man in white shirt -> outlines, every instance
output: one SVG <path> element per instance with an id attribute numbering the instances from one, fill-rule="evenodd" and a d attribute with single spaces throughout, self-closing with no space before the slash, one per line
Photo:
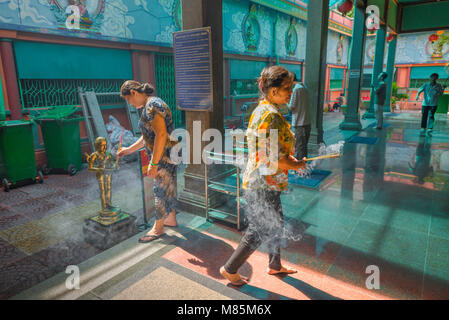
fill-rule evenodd
<path id="1" fill-rule="evenodd" d="M 422 112 L 421 127 L 420 134 L 424 135 L 427 129 L 428 136 L 432 135 L 434 124 L 434 116 L 438 106 L 438 98 L 443 94 L 446 87 L 439 84 L 435 81 L 438 79 L 439 75 L 434 72 L 430 77 L 431 81 L 423 85 L 418 91 L 416 98 L 417 101 L 419 101 L 419 97 L 422 92 L 424 92 L 424 99 L 422 105 Z M 430 120 L 428 124 L 429 112 L 430 110 Z"/>
<path id="2" fill-rule="evenodd" d="M 292 114 L 292 124 L 295 128 L 295 137 L 296 141 L 295 148 L 295 157 L 298 159 L 302 159 L 307 156 L 308 152 L 307 150 L 307 146 L 310 136 L 311 129 L 310 112 L 310 100 L 308 91 L 304 84 L 297 81 L 296 75 L 295 75 L 293 92 L 288 106 Z"/>

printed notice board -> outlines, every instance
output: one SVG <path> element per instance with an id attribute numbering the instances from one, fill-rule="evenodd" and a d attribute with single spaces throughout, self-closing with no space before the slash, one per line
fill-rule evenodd
<path id="1" fill-rule="evenodd" d="M 210 27 L 201 28 L 177 32 L 173 33 L 173 39 L 176 91 L 178 109 L 189 111 L 212 111 L 213 105 L 213 85 L 212 68 L 211 45 L 211 31 Z"/>

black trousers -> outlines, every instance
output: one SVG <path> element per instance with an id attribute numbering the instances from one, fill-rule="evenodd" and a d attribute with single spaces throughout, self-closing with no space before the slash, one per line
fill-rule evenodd
<path id="1" fill-rule="evenodd" d="M 298 160 L 302 160 L 305 157 L 307 157 L 308 153 L 307 147 L 310 136 L 311 129 L 311 125 L 307 125 L 303 126 L 299 126 L 295 127 L 295 138 L 296 142 L 295 147 L 295 156 Z"/>
<path id="2" fill-rule="evenodd" d="M 421 128 L 427 129 L 428 120 L 430 120 L 429 123 L 429 129 L 433 129 L 435 118 L 434 116 L 436 112 L 437 108 L 437 106 L 422 106 L 422 111 Z M 429 115 L 429 110 L 430 112 L 430 118 Z"/>
<path id="3" fill-rule="evenodd" d="M 269 268 L 276 270 L 281 270 L 280 251 L 281 241 L 284 230 L 284 221 L 279 191 L 262 190 L 247 190 L 245 195 L 248 205 L 247 215 L 248 221 L 248 227 L 243 236 L 238 247 L 228 260 L 224 266 L 225 270 L 232 274 L 236 273 L 254 251 L 259 247 L 262 242 L 266 242 L 269 250 Z"/>

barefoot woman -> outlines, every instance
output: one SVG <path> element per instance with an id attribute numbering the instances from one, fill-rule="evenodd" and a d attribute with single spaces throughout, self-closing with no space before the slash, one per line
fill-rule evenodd
<path id="1" fill-rule="evenodd" d="M 170 155 L 171 149 L 176 142 L 170 141 L 169 136 L 174 129 L 172 113 L 168 106 L 162 99 L 152 96 L 154 89 L 149 83 L 140 83 L 136 81 L 128 80 L 123 83 L 121 87 L 121 96 L 137 109 L 144 108 L 139 124 L 142 135 L 135 143 L 127 148 L 122 148 L 118 155 L 121 157 L 135 152 L 145 146 L 146 151 L 150 159 L 150 164 L 148 168 L 148 177 L 155 179 L 154 186 L 154 191 L 156 214 L 156 220 L 152 229 L 145 235 L 139 239 L 139 242 L 149 242 L 156 239 L 164 234 L 164 226 L 177 226 L 175 206 L 176 204 L 176 164 L 170 160 Z"/>
<path id="2" fill-rule="evenodd" d="M 293 273 L 297 271 L 282 266 L 280 256 L 280 244 L 284 229 L 284 225 L 280 194 L 287 189 L 288 175 L 288 170 L 297 170 L 304 167 L 305 163 L 293 157 L 294 147 L 294 136 L 289 125 L 280 112 L 280 106 L 289 102 L 292 91 L 294 75 L 285 68 L 278 66 L 264 68 L 259 79 L 259 86 L 261 97 L 259 104 L 252 114 L 249 122 L 247 134 L 249 157 L 247 166 L 243 176 L 243 186 L 248 205 L 247 216 L 249 225 L 238 247 L 225 264 L 220 270 L 221 274 L 233 284 L 238 285 L 245 284 L 248 279 L 240 276 L 237 271 L 262 242 L 266 242 L 269 250 L 269 263 L 267 272 L 272 275 L 282 273 Z M 270 130 L 277 130 L 277 135 L 271 135 Z M 278 150 L 273 152 L 269 150 Z"/>

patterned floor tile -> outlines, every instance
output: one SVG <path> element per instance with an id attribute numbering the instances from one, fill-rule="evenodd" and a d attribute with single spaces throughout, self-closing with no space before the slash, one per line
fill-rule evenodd
<path id="1" fill-rule="evenodd" d="M 37 221 L 31 221 L 33 222 L 26 223 L 0 232 L 0 237 L 5 240 L 11 243 L 14 243 L 28 238 L 34 236 L 38 234 L 44 234 L 51 231 L 50 229 L 41 224 Z"/>
<path id="2" fill-rule="evenodd" d="M 19 249 L 29 255 L 37 252 L 47 248 L 63 240 L 65 235 L 56 234 L 51 232 L 47 232 L 45 233 L 41 233 L 27 238 L 13 243 Z"/>
<path id="3" fill-rule="evenodd" d="M 30 199 L 21 203 L 14 205 L 13 210 L 33 220 L 41 218 L 49 214 L 52 209 L 56 208 L 56 205 L 41 198 L 42 199 Z"/>
<path id="4" fill-rule="evenodd" d="M 58 191 L 59 189 L 49 185 L 45 183 L 41 184 L 38 184 L 28 185 L 21 188 L 21 191 L 26 193 L 28 194 L 30 198 L 38 198 L 45 197 Z"/>
<path id="5" fill-rule="evenodd" d="M 23 215 L 6 208 L 0 208 L 0 231 L 14 227 L 31 221 L 31 220 Z"/>
<path id="6" fill-rule="evenodd" d="M 41 263 L 47 266 L 56 273 L 65 270 L 68 265 L 76 265 L 101 252 L 101 250 L 95 248 L 83 241 L 81 234 L 62 241 L 32 255 L 32 257 Z"/>
<path id="7" fill-rule="evenodd" d="M 54 205 L 53 209 L 49 210 L 51 213 L 63 211 L 67 209 L 76 207 L 81 205 L 89 201 L 88 197 L 80 194 L 75 194 L 63 190 L 59 190 L 56 192 L 51 194 L 46 197 L 46 201 Z"/>
<path id="8" fill-rule="evenodd" d="M 9 297 L 22 291 L 48 278 L 53 275 L 53 272 L 47 267 L 31 257 L 26 257 L 24 258 L 0 267 L 0 292 L 9 296 Z"/>
<path id="9" fill-rule="evenodd" d="M 0 239 L 0 266 L 8 264 L 22 258 L 26 256 L 26 254 L 21 251 L 16 247 L 6 241 L 2 239 Z"/>
<path id="10" fill-rule="evenodd" d="M 29 194 L 26 193 L 18 189 L 12 189 L 8 192 L 5 192 L 0 189 L 0 204 L 4 207 L 12 207 L 16 204 L 20 203 L 28 199 L 29 199 Z"/>

